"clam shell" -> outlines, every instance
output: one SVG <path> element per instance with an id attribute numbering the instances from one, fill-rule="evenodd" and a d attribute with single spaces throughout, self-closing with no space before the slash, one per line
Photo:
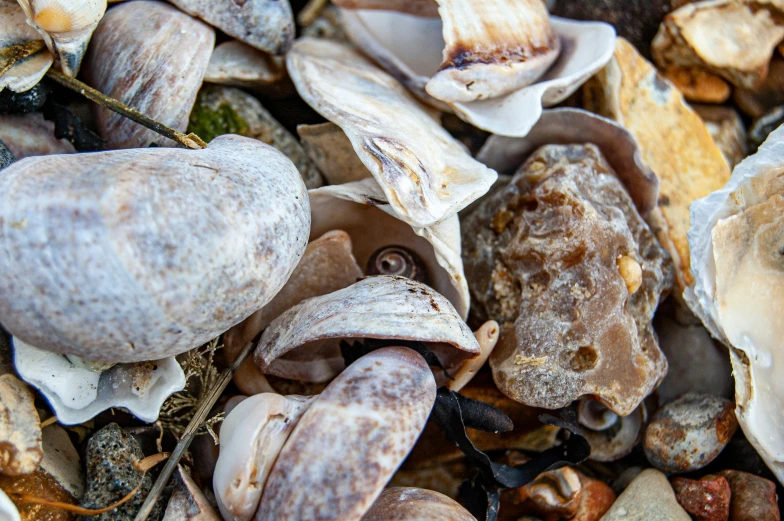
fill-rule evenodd
<path id="1" fill-rule="evenodd" d="M 438 3 L 434 0 L 334 0 L 333 4 L 341 8 L 348 9 L 375 10 L 395 11 L 423 17 L 438 17 Z"/>
<path id="2" fill-rule="evenodd" d="M 555 105 L 563 101 L 612 58 L 615 45 L 615 31 L 610 25 L 598 22 L 578 22 L 550 16 L 551 24 L 562 44 L 560 55 L 548 72 L 535 83 L 499 97 L 471 102 L 444 103 L 427 94 L 425 87 L 441 65 L 445 45 L 442 35 L 442 22 L 438 19 L 422 18 L 394 12 L 363 10 L 342 10 L 342 17 L 345 29 L 352 41 L 421 99 L 439 109 L 450 108 L 462 119 L 480 128 L 496 134 L 514 137 L 524 137 L 540 117 L 542 108 Z M 399 34 L 405 34 L 407 38 L 400 38 Z"/>
<path id="3" fill-rule="evenodd" d="M 336 185 L 361 180 L 372 176 L 370 172 L 360 160 L 353 148 L 351 142 L 341 128 L 330 122 L 312 125 L 297 125 L 297 132 L 307 155 L 325 177 L 329 185 Z"/>
<path id="4" fill-rule="evenodd" d="M 221 514 L 226 521 L 249 521 L 257 510 L 268 475 L 281 449 L 302 416 L 317 397 L 283 396 L 271 393 L 263 393 L 249 397 L 237 405 L 226 417 L 220 429 L 220 453 L 213 477 L 213 487 Z"/>
<path id="5" fill-rule="evenodd" d="M 0 377 L 0 473 L 9 476 L 17 476 L 32 473 L 37 469 L 43 457 L 41 424 L 38 413 L 34 405 L 34 395 L 30 388 L 12 374 L 5 374 Z"/>
<path id="6" fill-rule="evenodd" d="M 18 62 L 0 77 L 0 92 L 7 87 L 14 92 L 24 92 L 35 86 L 43 77 L 54 61 L 53 55 L 49 52 L 44 50 Z M 4 48 L 19 44 L 41 39 L 36 30 L 27 24 L 25 12 L 15 0 L 0 0 L 0 48 Z"/>
<path id="7" fill-rule="evenodd" d="M 185 131 L 188 123 L 188 117 L 192 109 L 214 46 L 214 30 L 207 25 L 179 11 L 166 3 L 138 0 L 121 4 L 108 11 L 94 33 L 87 55 L 83 72 L 86 81 L 89 85 L 139 111 L 145 115 L 176 130 Z M 146 147 L 152 143 L 162 146 L 173 146 L 174 142 L 106 108 L 98 107 L 96 113 L 98 131 L 111 148 L 133 148 Z"/>
<path id="8" fill-rule="evenodd" d="M 290 82 L 288 88 L 284 86 L 287 75 L 284 58 L 267 54 L 239 41 L 232 40 L 220 44 L 216 46 L 210 58 L 204 77 L 205 82 L 245 88 L 269 95 L 275 95 L 288 94 L 291 89 Z"/>
<path id="9" fill-rule="evenodd" d="M 276 359 L 296 347 L 328 338 L 372 338 L 410 340 L 428 343 L 445 368 L 452 368 L 479 354 L 480 350 L 477 340 L 446 298 L 423 284 L 402 277 L 372 276 L 340 291 L 306 300 L 282 314 L 265 330 L 254 353 L 254 361 L 264 371 Z"/>
<path id="10" fill-rule="evenodd" d="M 422 430 L 435 400 L 436 385 L 430 370 L 422 357 L 408 348 L 388 347 L 373 352 L 357 360 L 331 383 L 304 414 L 283 447 L 269 474 L 256 519 L 294 520 L 306 519 L 358 521 L 374 501 L 413 446 Z"/>
<path id="11" fill-rule="evenodd" d="M 633 135 L 621 125 L 611 120 L 580 109 L 566 108 L 544 110 L 541 117 L 525 138 L 516 138 L 494 135 L 489 137 L 477 155 L 477 159 L 496 171 L 501 175 L 513 175 L 528 157 L 541 146 L 552 144 L 578 144 L 590 142 L 598 146 L 626 188 L 641 215 L 645 216 L 658 205 L 659 182 L 655 174 L 642 158 L 641 152 Z"/>
<path id="12" fill-rule="evenodd" d="M 414 488 L 395 487 L 384 490 L 362 518 L 362 521 L 477 521 L 462 505 L 447 496 L 436 491 Z"/>
<path id="13" fill-rule="evenodd" d="M 6 329 L 21 340 L 42 349 L 103 362 L 136 362 L 176 355 L 211 340 L 267 303 L 282 287 L 304 252 L 310 222 L 309 203 L 302 179 L 293 164 L 282 153 L 254 139 L 230 135 L 218 137 L 204 150 L 154 148 L 23 159 L 6 168 L 0 178 L 0 242 L 5 255 L 0 257 L 0 316 Z"/>
<path id="14" fill-rule="evenodd" d="M 173 393 L 184 389 L 186 381 L 184 372 L 174 357 L 155 361 L 132 364 L 120 364 L 104 371 L 94 371 L 80 364 L 76 364 L 63 355 L 39 349 L 14 337 L 14 363 L 20 377 L 40 391 L 47 399 L 61 424 L 74 425 L 88 421 L 103 411 L 113 408 L 124 408 L 143 421 L 150 423 L 157 421 L 162 403 Z"/>
<path id="15" fill-rule="evenodd" d="M 19 511 L 15 505 L 6 494 L 6 493 L 0 490 L 0 517 L 5 521 L 22 521 Z"/>
<path id="16" fill-rule="evenodd" d="M 496 178 L 496 174 L 471 158 L 462 145 L 424 111 L 416 103 L 395 80 L 349 48 L 331 41 L 302 38 L 296 42 L 286 59 L 289 72 L 301 96 L 320 114 L 341 127 L 351 141 L 357 154 L 379 183 L 396 215 L 412 226 L 420 228 L 433 225 L 450 217 L 486 192 Z"/>
<path id="17" fill-rule="evenodd" d="M 7 147 L 18 161 L 27 157 L 60 154 L 68 154 L 76 152 L 73 145 L 65 139 L 57 139 L 54 135 L 54 124 L 44 119 L 42 113 L 35 112 L 21 115 L 0 115 L 0 139 Z"/>
<path id="18" fill-rule="evenodd" d="M 174 5 L 193 16 L 200 18 L 229 35 L 257 49 L 281 56 L 290 48 L 295 32 L 293 16 L 289 0 L 170 0 Z"/>

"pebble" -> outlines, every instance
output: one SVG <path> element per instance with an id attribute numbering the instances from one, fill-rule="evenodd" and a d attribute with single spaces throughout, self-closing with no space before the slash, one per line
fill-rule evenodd
<path id="1" fill-rule="evenodd" d="M 582 491 L 576 513 L 569 521 L 597 521 L 609 510 L 616 499 L 616 494 L 610 486 L 599 480 L 590 478 L 578 472 L 579 479 L 582 485 Z"/>
<path id="2" fill-rule="evenodd" d="M 775 484 L 771 481 L 753 474 L 734 470 L 723 470 L 717 474 L 727 480 L 731 491 L 730 510 L 730 521 L 780 521 L 780 514 Z"/>
<path id="3" fill-rule="evenodd" d="M 693 105 L 694 109 L 704 121 L 708 130 L 724 156 L 731 169 L 739 163 L 748 155 L 748 138 L 746 129 L 742 119 L 735 109 L 727 106 L 703 105 Z"/>
<path id="4" fill-rule="evenodd" d="M 784 59 L 776 57 L 770 62 L 767 76 L 761 85 L 753 89 L 749 89 L 739 88 L 734 91 L 733 100 L 738 107 L 747 115 L 753 118 L 761 117 L 772 109 L 783 104 L 784 104 Z"/>
<path id="5" fill-rule="evenodd" d="M 732 437 L 738 426 L 731 401 L 720 397 L 704 394 L 688 393 L 659 409 L 647 426 L 644 439 L 644 447 L 647 458 L 656 467 L 666 472 L 676 473 L 689 472 L 702 468 L 715 459 Z"/>
<path id="6" fill-rule="evenodd" d="M 15 157 L 7 147 L 1 140 L 0 142 L 0 170 L 1 170 L 8 166 L 15 161 Z"/>
<path id="7" fill-rule="evenodd" d="M 671 484 L 676 494 L 676 498 L 681 506 L 697 521 L 727 521 L 729 517 L 730 503 L 730 487 L 726 479 L 720 476 L 707 476 L 699 480 L 693 480 L 680 477 L 676 477 L 671 480 Z"/>
<path id="8" fill-rule="evenodd" d="M 784 106 L 778 106 L 763 114 L 753 122 L 749 130 L 749 142 L 754 148 L 758 148 L 767 138 L 770 133 L 777 129 L 780 125 L 784 124 Z"/>
<path id="9" fill-rule="evenodd" d="M 152 477 L 145 475 L 133 465 L 145 457 L 137 441 L 115 423 L 111 423 L 95 433 L 87 444 L 86 464 L 87 472 L 87 490 L 80 504 L 81 507 L 93 509 L 103 508 L 116 502 L 132 491 L 141 481 L 142 485 L 133 498 L 110 512 L 84 519 L 91 521 L 133 521 L 152 485 Z M 160 519 L 163 511 L 159 502 L 148 519 L 153 520 Z"/>
<path id="10" fill-rule="evenodd" d="M 599 521 L 691 521 L 690 517 L 678 503 L 672 488 L 664 474 L 654 469 L 646 469 L 635 478 L 618 498 L 606 514 Z"/>

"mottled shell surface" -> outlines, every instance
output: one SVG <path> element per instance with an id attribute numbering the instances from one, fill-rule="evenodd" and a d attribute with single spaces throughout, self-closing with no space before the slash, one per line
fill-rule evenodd
<path id="1" fill-rule="evenodd" d="M 398 347 L 388 347 L 373 352 L 361 358 L 350 366 L 334 380 L 304 414 L 281 451 L 268 477 L 256 520 L 309 519 L 351 521 L 360 520 L 412 448 L 425 425 L 436 396 L 436 383 L 428 366 L 422 357 L 410 349 Z"/>
<path id="2" fill-rule="evenodd" d="M 54 61 L 52 54 L 44 50 L 18 62 L 0 77 L 0 91 L 7 87 L 14 92 L 23 92 L 35 86 L 42 78 Z M 0 0 L 0 48 L 4 48 L 41 39 L 36 30 L 27 24 L 25 12 L 15 0 Z"/>
<path id="3" fill-rule="evenodd" d="M 393 487 L 385 490 L 362 518 L 362 521 L 476 521 L 474 517 L 461 505 L 446 495 L 431 490 L 403 487 Z"/>
<path id="4" fill-rule="evenodd" d="M 434 0 L 334 0 L 334 5 L 346 9 L 379 10 L 400 12 L 422 17 L 438 17 L 438 3 Z"/>
<path id="5" fill-rule="evenodd" d="M 165 3 L 140 0 L 117 5 L 107 12 L 95 32 L 85 60 L 84 77 L 89 85 L 139 111 L 145 115 L 176 130 L 185 131 L 188 124 L 188 117 L 192 109 L 213 49 L 215 36 L 211 27 Z M 162 146 L 174 146 L 174 142 L 106 108 L 98 107 L 95 112 L 99 132 L 111 148 L 135 148 L 146 147 L 153 143 Z"/>
<path id="6" fill-rule="evenodd" d="M 0 377 L 0 474 L 15 476 L 34 472 L 43 458 L 41 424 L 34 403 L 34 395 L 30 388 L 12 374 L 5 374 Z"/>
<path id="7" fill-rule="evenodd" d="M 233 37 L 257 49 L 277 55 L 284 54 L 291 46 L 295 32 L 293 16 L 289 0 L 173 0 L 170 2 L 184 11 L 203 20 Z"/>
<path id="8" fill-rule="evenodd" d="M 299 93 L 317 112 L 342 128 L 352 143 L 357 154 L 379 183 L 396 215 L 414 227 L 430 226 L 450 217 L 485 193 L 496 179 L 496 173 L 474 160 L 461 144 L 423 110 L 397 81 L 347 46 L 324 40 L 304 38 L 297 41 L 287 57 L 287 67 Z"/>
<path id="9" fill-rule="evenodd" d="M 156 359 L 184 352 L 211 339 L 265 305 L 285 283 L 305 249 L 311 220 L 306 189 L 295 167 L 282 153 L 256 140 L 231 135 L 215 138 L 207 149 L 197 151 L 156 148 L 25 159 L 12 164 L 0 179 L 0 264 L 0 314 L 4 326 L 19 339 L 43 349 L 99 361 L 128 362 Z"/>

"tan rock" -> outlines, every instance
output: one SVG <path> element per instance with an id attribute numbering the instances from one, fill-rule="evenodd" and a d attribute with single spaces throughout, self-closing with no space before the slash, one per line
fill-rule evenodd
<path id="1" fill-rule="evenodd" d="M 677 502 L 674 492 L 665 475 L 655 469 L 646 469 L 634 479 L 601 519 L 601 521 L 691 521 L 691 517 L 686 512 Z"/>
<path id="2" fill-rule="evenodd" d="M 763 83 L 753 89 L 747 89 L 741 88 L 735 89 L 733 100 L 740 110 L 749 116 L 759 118 L 772 109 L 779 106 L 784 105 L 784 59 L 779 58 L 775 58 L 770 62 L 768 75 Z"/>
<path id="3" fill-rule="evenodd" d="M 729 178 L 730 170 L 719 149 L 702 120 L 684 101 L 683 97 L 673 85 L 658 75 L 652 64 L 645 60 L 625 39 L 618 39 L 614 59 L 584 87 L 584 95 L 588 109 L 614 119 L 627 127 L 637 139 L 645 161 L 654 171 L 660 179 L 659 207 L 648 216 L 648 222 L 672 257 L 676 267 L 676 282 L 681 291 L 693 281 L 689 266 L 689 249 L 686 235 L 689 228 L 689 207 L 692 202 L 721 188 Z"/>
<path id="4" fill-rule="evenodd" d="M 27 385 L 12 374 L 5 374 L 0 377 L 0 473 L 9 476 L 18 476 L 33 473 L 39 465 L 43 457 L 41 425 L 39 417 L 33 402 L 34 396 L 31 390 Z"/>
<path id="5" fill-rule="evenodd" d="M 729 84 L 720 77 L 699 69 L 682 67 L 669 67 L 663 71 L 663 75 L 677 87 L 687 100 L 696 102 L 720 104 L 726 102 L 729 98 L 732 92 Z"/>

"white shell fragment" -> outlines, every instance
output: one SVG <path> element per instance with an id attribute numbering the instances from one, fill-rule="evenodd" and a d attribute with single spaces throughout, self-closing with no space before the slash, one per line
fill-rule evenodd
<path id="1" fill-rule="evenodd" d="M 81 364 L 76 364 L 63 355 L 39 349 L 14 337 L 13 342 L 15 367 L 24 380 L 38 389 L 47 399 L 61 424 L 74 425 L 88 421 L 104 410 L 112 408 L 124 408 L 143 421 L 150 423 L 157 420 L 161 405 L 172 393 L 184 390 L 186 379 L 182 369 L 174 357 L 153 361 L 130 364 L 119 364 L 103 372 L 90 370 Z"/>
<path id="2" fill-rule="evenodd" d="M 324 521 L 359 521 L 408 454 L 424 427 L 435 399 L 436 385 L 432 373 L 422 357 L 408 348 L 389 347 L 372 352 L 353 363 L 328 386 L 302 417 L 282 449 L 268 477 L 257 516 L 258 520 L 317 519 Z"/>
<path id="3" fill-rule="evenodd" d="M 0 489 L 0 518 L 4 521 L 21 521 L 21 517 L 19 512 L 16 506 L 4 492 Z"/>
<path id="4" fill-rule="evenodd" d="M 413 15 L 427 17 L 438 17 L 438 3 L 434 0 L 334 0 L 333 4 L 341 8 L 350 9 L 377 10 L 396 11 Z"/>
<path id="5" fill-rule="evenodd" d="M 97 362 L 136 362 L 170 357 L 206 343 L 266 304 L 283 286 L 305 250 L 310 222 L 309 202 L 302 179 L 291 161 L 275 149 L 254 139 L 230 135 L 216 137 L 205 150 L 150 148 L 75 155 L 28 158 L 6 168 L 0 178 L 0 268 L 0 317 L 5 328 L 20 340 L 45 350 L 74 355 Z"/>
<path id="6" fill-rule="evenodd" d="M 178 465 L 176 477 L 176 484 L 170 498 L 162 521 L 223 521 L 195 482 L 182 465 Z"/>
<path id="7" fill-rule="evenodd" d="M 402 487 L 395 487 L 384 490 L 380 496 L 362 518 L 362 521 L 477 521 L 474 517 L 461 505 L 446 495 L 430 490 Z"/>
<path id="8" fill-rule="evenodd" d="M 89 85 L 139 111 L 145 115 L 176 130 L 184 132 L 213 49 L 215 36 L 212 28 L 163 2 L 138 0 L 117 5 L 108 11 L 95 32 L 85 60 L 84 73 L 85 80 Z M 160 146 L 175 146 L 174 142 L 104 107 L 96 107 L 97 129 L 110 148 L 141 148 L 154 143 Z"/>
<path id="9" fill-rule="evenodd" d="M 209 83 L 246 88 L 266 94 L 277 94 L 281 84 L 287 77 L 284 58 L 267 54 L 239 41 L 231 40 L 220 44 L 216 46 L 210 58 L 204 77 L 204 81 Z"/>
<path id="10" fill-rule="evenodd" d="M 500 333 L 500 325 L 495 321 L 488 321 L 481 326 L 478 330 L 473 333 L 480 347 L 480 354 L 474 358 L 465 361 L 455 373 L 452 379 L 447 383 L 447 387 L 454 392 L 459 392 L 465 385 L 469 383 L 484 365 L 495 347 L 498 341 Z"/>
<path id="11" fill-rule="evenodd" d="M 42 432 L 44 457 L 39 468 L 48 474 L 65 490 L 76 499 L 81 499 L 85 491 L 85 476 L 80 457 L 67 432 L 57 424 L 52 424 L 45 427 Z"/>
<path id="12" fill-rule="evenodd" d="M 73 145 L 65 139 L 57 139 L 54 134 L 54 123 L 46 120 L 40 112 L 34 112 L 20 115 L 0 115 L 0 139 L 8 148 L 16 159 L 23 159 L 27 157 L 57 154 L 68 154 L 76 152 Z"/>
<path id="13" fill-rule="evenodd" d="M 220 429 L 220 453 L 213 477 L 213 488 L 224 521 L 249 521 L 258 508 L 266 480 L 279 452 L 302 416 L 317 397 L 283 396 L 271 393 L 263 393 L 249 397 L 236 406 L 226 417 Z"/>
<path id="14" fill-rule="evenodd" d="M 584 110 L 571 108 L 560 108 L 543 111 L 542 116 L 525 138 L 513 138 L 495 135 L 490 136 L 477 155 L 477 159 L 496 171 L 501 175 L 513 175 L 528 157 L 541 146 L 552 144 L 577 144 L 592 143 L 599 147 L 627 190 L 641 215 L 645 216 L 656 207 L 659 193 L 659 182 L 655 174 L 642 158 L 641 152 L 633 135 L 621 125 L 611 120 Z"/>
<path id="15" fill-rule="evenodd" d="M 485 0 L 481 2 L 470 0 L 438 0 L 440 17 L 443 25 L 443 36 L 446 44 L 443 51 L 443 61 L 438 71 L 427 83 L 426 90 L 434 98 L 447 102 L 468 102 L 499 97 L 529 85 L 542 76 L 558 57 L 561 46 L 561 41 L 551 26 L 547 10 L 542 0 Z"/>
<path id="16" fill-rule="evenodd" d="M 63 72 L 69 76 L 75 76 L 78 72 L 92 34 L 103 16 L 107 8 L 107 0 L 18 0 L 25 12 L 28 23 L 38 31 L 43 38 L 48 48 L 57 59 Z"/>
<path id="17" fill-rule="evenodd" d="M 434 226 L 423 228 L 413 228 L 397 218 L 380 187 L 373 177 L 360 181 L 310 190 L 312 218 L 311 239 L 330 229 L 342 229 L 352 237 L 354 255 L 360 266 L 366 266 L 372 254 L 385 246 L 396 245 L 403 246 L 418 254 L 425 264 L 430 274 L 432 287 L 450 301 L 462 319 L 467 318 L 470 302 L 470 297 L 464 273 L 461 253 L 460 223 L 456 215 Z"/>
<path id="18" fill-rule="evenodd" d="M 37 469 L 43 457 L 41 426 L 39 416 L 34 404 L 34 395 L 30 388 L 12 374 L 5 374 L 0 377 L 0 474 L 11 476 L 17 476 L 32 473 Z"/>
<path id="19" fill-rule="evenodd" d="M 0 92 L 7 87 L 14 92 L 23 92 L 35 86 L 43 77 L 54 61 L 53 55 L 48 50 L 43 50 L 18 62 L 0 77 Z M 39 34 L 31 26 L 27 24 L 25 12 L 16 0 L 0 0 L 0 49 L 41 39 Z"/>
<path id="20" fill-rule="evenodd" d="M 578 22 L 550 16 L 550 22 L 561 43 L 561 51 L 553 66 L 535 83 L 499 97 L 477 101 L 445 103 L 428 95 L 424 88 L 441 67 L 444 44 L 441 20 L 417 17 L 388 11 L 354 10 L 342 10 L 342 16 L 346 32 L 355 44 L 376 61 L 421 99 L 438 108 L 450 107 L 462 119 L 494 134 L 523 138 L 539 118 L 543 107 L 553 106 L 563 101 L 611 59 L 615 46 L 615 31 L 610 25 L 599 22 Z M 399 34 L 405 34 L 407 38 L 400 38 Z"/>
<path id="21" fill-rule="evenodd" d="M 351 141 L 357 154 L 379 183 L 396 215 L 414 227 L 430 226 L 450 217 L 485 193 L 496 178 L 496 173 L 473 159 L 461 144 L 423 110 L 418 105 L 395 80 L 348 47 L 331 41 L 303 38 L 297 41 L 287 56 L 288 69 L 300 95 L 321 115 L 341 127 Z"/>
<path id="22" fill-rule="evenodd" d="M 784 429 L 784 352 L 781 340 L 784 334 L 784 236 L 784 126 L 770 134 L 758 152 L 738 165 L 724 188 L 691 204 L 691 226 L 688 235 L 695 284 L 684 291 L 685 300 L 714 336 L 731 346 L 730 354 L 736 383 L 736 414 L 744 433 L 780 481 L 784 482 L 784 439 L 779 435 Z"/>
<path id="23" fill-rule="evenodd" d="M 346 288 L 327 295 L 306 300 L 282 314 L 265 330 L 254 353 L 254 360 L 263 371 L 276 359 L 292 349 L 310 342 L 331 338 L 373 338 L 411 340 L 429 343 L 433 351 L 447 370 L 481 353 L 477 340 L 446 298 L 425 285 L 406 278 L 387 276 L 372 276 Z"/>
<path id="24" fill-rule="evenodd" d="M 172 3 L 184 11 L 203 20 L 233 37 L 257 49 L 281 56 L 290 48 L 295 33 L 293 16 L 289 0 L 171 0 Z"/>

